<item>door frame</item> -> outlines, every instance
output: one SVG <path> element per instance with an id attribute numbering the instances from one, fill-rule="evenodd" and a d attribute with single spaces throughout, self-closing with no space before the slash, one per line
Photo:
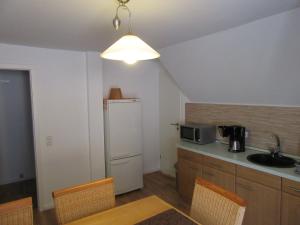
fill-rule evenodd
<path id="1" fill-rule="evenodd" d="M 39 211 L 43 211 L 42 198 L 42 192 L 43 188 L 42 187 L 41 177 L 42 172 L 41 161 L 41 151 L 39 151 L 40 147 L 39 139 L 38 124 L 38 111 L 36 106 L 35 105 L 37 99 L 33 90 L 34 84 L 33 78 L 35 77 L 34 66 L 30 65 L 7 64 L 0 64 L 0 70 L 6 70 L 25 71 L 29 73 L 30 90 L 31 106 L 32 117 L 33 137 L 34 152 L 35 160 L 35 165 L 36 183 L 37 195 L 38 207 Z"/>

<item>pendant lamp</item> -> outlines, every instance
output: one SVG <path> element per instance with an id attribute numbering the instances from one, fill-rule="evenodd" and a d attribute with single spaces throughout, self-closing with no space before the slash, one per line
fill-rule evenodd
<path id="1" fill-rule="evenodd" d="M 116 15 L 113 21 L 114 29 L 118 30 L 121 24 L 121 21 L 118 15 L 119 9 L 124 9 L 128 11 L 129 15 L 129 31 L 127 35 L 125 35 L 104 51 L 101 55 L 101 57 L 106 59 L 113 60 L 118 60 L 123 61 L 128 64 L 133 64 L 141 60 L 148 60 L 158 58 L 160 57 L 160 54 L 152 48 L 146 43 L 137 36 L 132 34 L 131 23 L 131 12 L 126 5 L 130 0 L 118 0 L 119 5 L 116 11 Z"/>

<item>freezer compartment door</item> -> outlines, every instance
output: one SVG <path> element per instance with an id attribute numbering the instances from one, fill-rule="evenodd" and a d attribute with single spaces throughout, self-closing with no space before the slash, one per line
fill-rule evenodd
<path id="1" fill-rule="evenodd" d="M 142 134 L 141 111 L 141 102 L 133 102 L 131 103 L 113 103 L 109 105 L 109 135 L 108 139 L 109 143 L 110 159 L 112 160 L 134 156 L 142 154 Z"/>
<path id="2" fill-rule="evenodd" d="M 140 155 L 138 156 L 116 160 L 111 161 L 111 175 L 114 179 L 115 186 L 115 190 L 116 194 L 120 194 L 139 189 L 143 187 L 143 175 L 142 160 L 142 156 Z"/>

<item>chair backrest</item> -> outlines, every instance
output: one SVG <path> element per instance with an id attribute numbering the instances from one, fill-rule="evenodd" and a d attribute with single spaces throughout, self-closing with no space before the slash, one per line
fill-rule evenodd
<path id="1" fill-rule="evenodd" d="M 32 198 L 30 197 L 6 203 L 0 205 L 0 224 L 3 225 L 33 225 L 33 215 L 32 202 Z"/>
<path id="2" fill-rule="evenodd" d="M 191 212 L 191 217 L 193 218 L 203 225 L 241 225 L 243 221 L 244 216 L 246 207 L 246 202 L 241 198 L 234 193 L 227 191 L 220 187 L 200 178 L 196 178 L 195 187 L 192 201 Z"/>
<path id="3" fill-rule="evenodd" d="M 112 178 L 108 178 L 93 182 L 53 192 L 53 197 L 55 205 L 56 216 L 59 224 L 64 224 L 84 217 L 115 207 L 115 201 L 114 184 Z"/>

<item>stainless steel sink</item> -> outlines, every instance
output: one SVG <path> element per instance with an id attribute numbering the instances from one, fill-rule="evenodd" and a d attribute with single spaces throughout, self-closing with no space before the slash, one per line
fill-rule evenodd
<path id="1" fill-rule="evenodd" d="M 295 167 L 295 165 L 296 161 L 294 159 L 280 155 L 268 154 L 253 154 L 251 155 L 250 155 L 246 158 L 251 162 L 252 162 L 256 164 L 272 167 L 285 168 L 290 168 Z"/>

